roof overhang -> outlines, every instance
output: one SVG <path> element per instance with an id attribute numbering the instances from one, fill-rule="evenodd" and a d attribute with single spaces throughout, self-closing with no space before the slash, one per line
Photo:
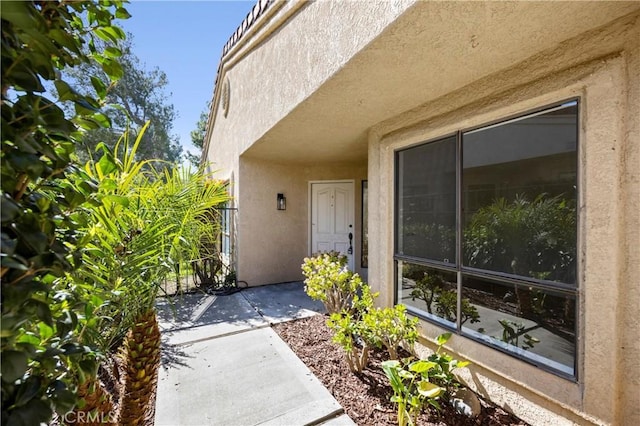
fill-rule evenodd
<path id="1" fill-rule="evenodd" d="M 377 124 L 406 112 L 468 86 L 472 83 L 539 55 L 553 55 L 557 49 L 560 55 L 562 43 L 640 9 L 639 2 L 437 2 L 418 1 L 315 91 L 276 123 L 242 154 L 271 161 L 301 163 L 353 163 L 366 161 L 369 131 Z"/>

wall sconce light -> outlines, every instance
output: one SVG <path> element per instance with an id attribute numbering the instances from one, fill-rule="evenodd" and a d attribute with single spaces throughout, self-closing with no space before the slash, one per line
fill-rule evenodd
<path id="1" fill-rule="evenodd" d="M 283 193 L 278 193 L 277 196 L 277 210 L 286 210 L 286 198 Z"/>

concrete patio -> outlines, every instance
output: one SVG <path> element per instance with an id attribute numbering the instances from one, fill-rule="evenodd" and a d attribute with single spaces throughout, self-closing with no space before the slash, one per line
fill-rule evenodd
<path id="1" fill-rule="evenodd" d="M 157 425 L 354 425 L 333 397 L 288 346 L 271 328 L 272 324 L 315 315 L 324 311 L 322 304 L 312 300 L 304 293 L 303 284 L 298 282 L 251 288 L 227 296 L 219 296 L 200 293 L 159 300 L 157 305 L 163 338 L 162 365 L 159 373 L 155 420 Z"/>

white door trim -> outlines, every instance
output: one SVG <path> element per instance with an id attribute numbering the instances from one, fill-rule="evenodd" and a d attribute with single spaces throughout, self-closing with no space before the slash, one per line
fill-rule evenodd
<path id="1" fill-rule="evenodd" d="M 356 251 L 357 233 L 355 219 L 355 212 L 356 208 L 355 193 L 356 186 L 355 183 L 355 179 L 342 179 L 338 180 L 316 180 L 308 181 L 308 224 L 307 228 L 308 232 L 308 256 L 312 256 L 312 247 L 313 243 L 312 238 L 312 196 L 313 184 L 331 184 L 348 183 L 352 185 L 353 189 L 353 197 L 352 201 L 351 222 L 353 225 L 353 256 L 352 254 L 353 262 L 353 266 L 354 272 L 358 264 L 356 261 Z"/>

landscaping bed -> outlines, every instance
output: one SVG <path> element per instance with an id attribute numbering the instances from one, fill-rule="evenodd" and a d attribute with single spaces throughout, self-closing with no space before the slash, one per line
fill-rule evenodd
<path id="1" fill-rule="evenodd" d="M 392 390 L 380 364 L 389 357 L 385 351 L 372 351 L 368 366 L 361 374 L 350 373 L 342 348 L 331 341 L 333 333 L 326 325 L 327 316 L 317 315 L 311 317 L 274 325 L 273 328 L 318 378 L 342 406 L 351 419 L 359 425 L 396 425 L 396 407 L 390 400 Z M 439 413 L 434 409 L 427 409 L 419 416 L 418 425 L 506 425 L 523 426 L 528 424 L 503 410 L 481 399 L 482 409 L 481 414 L 474 419 L 458 414 L 450 407 L 443 403 L 443 410 Z M 409 356 L 406 352 L 400 357 Z"/>

